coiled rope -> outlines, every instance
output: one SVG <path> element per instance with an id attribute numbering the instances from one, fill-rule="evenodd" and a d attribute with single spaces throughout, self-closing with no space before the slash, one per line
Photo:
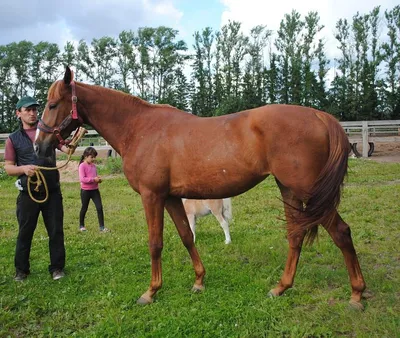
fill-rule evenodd
<path id="1" fill-rule="evenodd" d="M 30 197 L 34 202 L 39 203 L 45 203 L 48 199 L 49 195 L 48 186 L 42 170 L 48 170 L 46 171 L 54 170 L 58 170 L 66 166 L 69 162 L 78 144 L 81 139 L 87 132 L 86 128 L 80 127 L 78 131 L 74 136 L 71 141 L 67 146 L 69 150 L 67 161 L 66 163 L 60 166 L 52 167 L 37 166 L 35 170 L 35 174 L 37 179 L 33 182 L 32 177 L 28 177 L 27 184 L 28 193 Z M 39 192 L 39 187 L 43 184 L 45 192 L 45 198 L 40 200 L 41 199 L 36 199 L 33 195 L 31 191 L 31 184 L 36 184 L 36 186 L 33 190 L 36 192 Z"/>

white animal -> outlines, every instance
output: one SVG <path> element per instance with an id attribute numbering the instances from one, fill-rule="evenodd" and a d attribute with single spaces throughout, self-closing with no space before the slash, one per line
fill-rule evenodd
<path id="1" fill-rule="evenodd" d="M 231 243 L 231 239 L 229 229 L 229 222 L 232 218 L 232 211 L 231 198 L 224 199 L 212 199 L 202 200 L 186 199 L 182 199 L 183 203 L 195 241 L 196 218 L 200 217 L 205 216 L 211 213 L 216 217 L 220 224 L 225 234 L 225 244 Z"/>

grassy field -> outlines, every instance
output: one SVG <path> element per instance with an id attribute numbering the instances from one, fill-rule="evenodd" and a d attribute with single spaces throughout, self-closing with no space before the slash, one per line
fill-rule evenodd
<path id="1" fill-rule="evenodd" d="M 113 232 L 106 234 L 99 234 L 94 206 L 90 205 L 87 217 L 87 233 L 78 233 L 78 216 L 80 205 L 78 183 L 63 183 L 67 258 L 66 277 L 58 282 L 53 281 L 47 271 L 49 261 L 47 236 L 41 220 L 36 230 L 31 253 L 31 275 L 24 283 L 13 282 L 13 260 L 17 230 L 15 215 L 15 201 L 17 193 L 13 180 L 0 175 L 0 337 L 274 337 L 399 337 L 400 327 L 400 219 L 400 164 L 382 164 L 361 160 L 350 160 L 350 170 L 340 209 L 343 218 L 351 225 L 353 238 L 367 284 L 374 297 L 365 302 L 365 312 L 358 312 L 349 308 L 350 286 L 342 255 L 322 228 L 318 240 L 312 247 L 304 247 L 300 260 L 294 287 L 279 298 L 269 299 L 266 294 L 280 279 L 286 259 L 287 247 L 286 234 L 281 219 L 283 210 L 273 178 L 269 178 L 250 191 L 232 199 L 234 222 L 231 226 L 232 244 L 225 246 L 223 233 L 214 217 L 201 218 L 198 223 L 197 247 L 207 271 L 205 291 L 199 295 L 189 292 L 195 279 L 191 262 L 170 219 L 166 216 L 163 257 L 163 288 L 159 291 L 153 304 L 143 307 L 135 304 L 137 299 L 147 288 L 150 280 L 150 261 L 147 244 L 147 227 L 139 196 L 132 191 L 123 177 L 109 178 L 101 185 L 106 223 Z M 106 175 L 108 170 L 104 167 L 101 172 Z"/>

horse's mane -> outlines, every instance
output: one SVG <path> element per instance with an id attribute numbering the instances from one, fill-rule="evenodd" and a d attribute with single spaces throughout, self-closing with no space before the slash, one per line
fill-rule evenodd
<path id="1" fill-rule="evenodd" d="M 168 104 L 154 104 L 144 100 L 139 97 L 113 89 L 100 86 L 96 85 L 92 85 L 86 84 L 79 82 L 79 85 L 83 87 L 90 88 L 96 88 L 96 91 L 99 91 L 99 95 L 115 96 L 116 97 L 120 100 L 125 101 L 127 104 L 136 105 L 146 106 L 154 108 L 158 107 L 167 108 L 165 107 L 176 109 L 178 108 L 172 106 Z"/>
<path id="2" fill-rule="evenodd" d="M 154 104 L 144 100 L 136 96 L 113 89 L 102 87 L 102 86 L 86 84 L 81 82 L 76 82 L 79 86 L 84 87 L 90 89 L 95 89 L 100 96 L 106 96 L 112 99 L 124 102 L 129 105 L 140 106 L 145 106 L 153 108 L 168 108 L 176 110 L 180 110 L 179 109 L 168 104 Z M 51 99 L 57 99 L 62 97 L 63 80 L 60 80 L 53 83 L 49 89 L 48 94 L 48 101 Z M 77 95 L 79 96 L 79 92 Z"/>

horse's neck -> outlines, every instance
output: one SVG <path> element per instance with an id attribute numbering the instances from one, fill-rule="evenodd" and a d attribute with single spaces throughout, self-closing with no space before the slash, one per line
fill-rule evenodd
<path id="1" fill-rule="evenodd" d="M 101 89 L 94 86 L 88 87 L 85 86 L 86 93 L 82 103 L 85 108 L 87 121 L 103 138 L 120 154 L 124 146 L 126 138 L 130 137 L 136 116 L 136 112 L 142 110 L 140 106 L 146 104 L 140 100 L 130 102 L 128 98 L 124 95 L 119 96 L 117 92 L 112 91 L 108 92 L 99 92 Z"/>

